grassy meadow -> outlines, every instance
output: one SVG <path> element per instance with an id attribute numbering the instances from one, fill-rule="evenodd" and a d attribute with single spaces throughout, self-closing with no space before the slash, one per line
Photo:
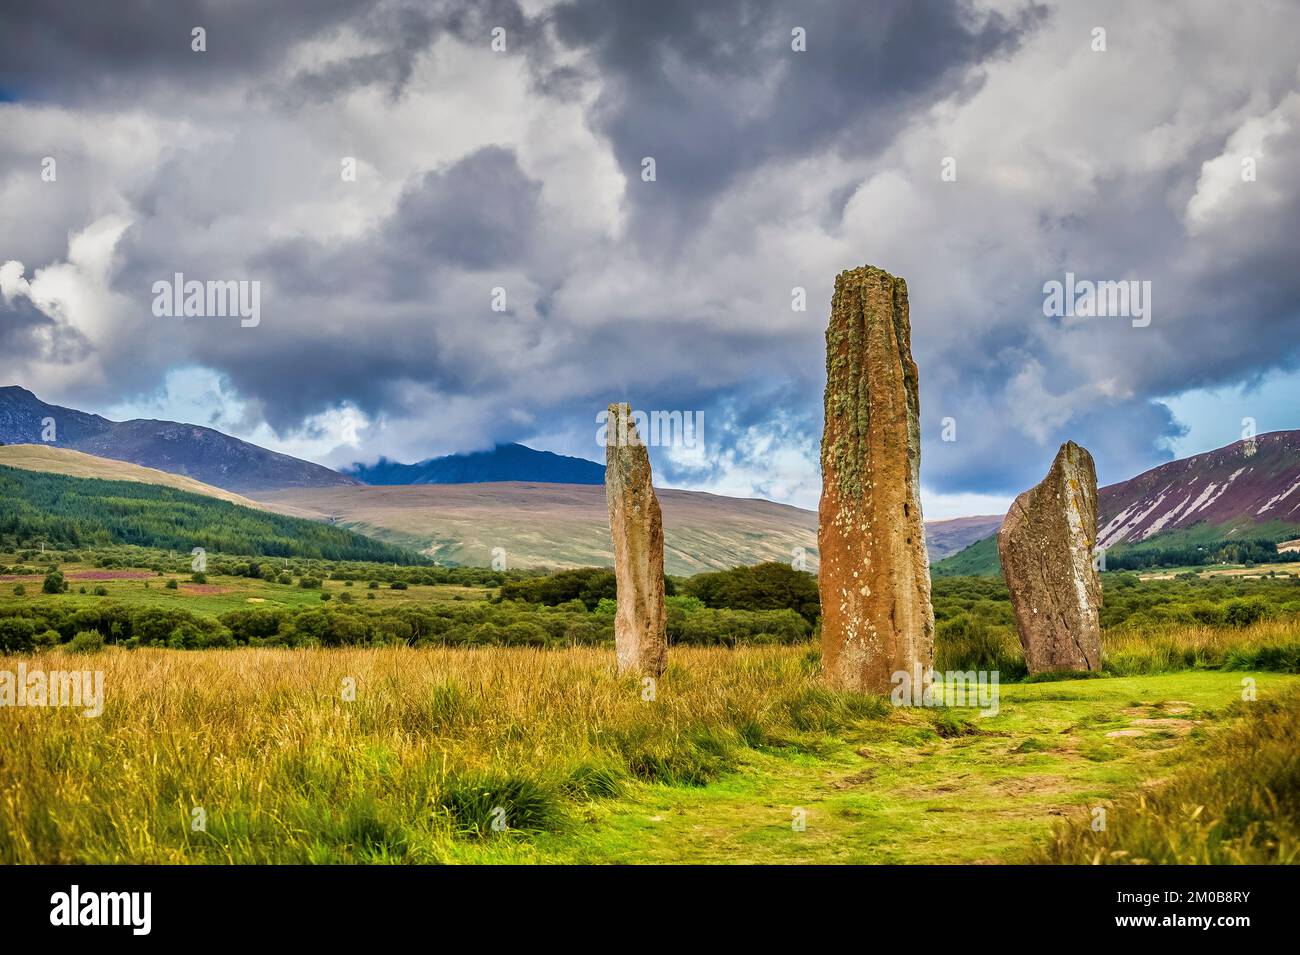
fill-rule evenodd
<path id="1" fill-rule="evenodd" d="M 995 669 L 1003 674 L 996 716 L 971 708 L 895 708 L 886 698 L 833 692 L 823 687 L 815 641 L 673 646 L 669 670 L 652 689 L 616 674 L 604 629 L 591 630 L 595 646 L 572 642 L 558 626 L 541 646 L 491 645 L 479 639 L 499 613 L 528 618 L 544 637 L 555 620 L 605 619 L 600 577 L 521 578 L 512 592 L 556 606 L 500 599 L 500 587 L 469 570 L 401 589 L 366 577 L 409 573 L 376 565 L 279 566 L 259 580 L 216 564 L 201 584 L 160 557 L 150 574 L 134 574 L 128 561 L 84 556 L 59 562 L 68 590 L 49 594 L 28 574 L 0 582 L 0 631 L 35 614 L 51 639 L 0 657 L 0 670 L 103 670 L 106 706 L 97 719 L 59 708 L 0 707 L 0 863 L 577 863 L 1298 862 L 1300 643 L 1293 580 L 1125 581 L 1109 584 L 1103 674 L 1085 679 L 1028 680 L 996 581 L 957 578 L 936 582 L 939 669 Z M 105 608 L 163 609 L 236 627 L 250 607 L 280 615 L 281 633 L 223 649 L 170 649 L 165 636 L 87 646 L 79 632 Z M 689 620 L 757 621 L 793 611 L 706 609 L 702 599 L 760 606 L 790 577 L 759 572 L 677 582 L 677 632 L 693 635 Z M 395 643 L 355 630 L 370 645 L 276 644 L 302 615 L 341 622 L 447 613 L 458 628 Z M 0 555 L 0 564 L 27 570 L 40 562 L 31 553 Z M 1098 806 L 1108 812 L 1105 831 L 1090 828 Z M 585 586 L 589 609 L 563 588 Z"/>
<path id="2" fill-rule="evenodd" d="M 884 699 L 829 692 L 819 684 L 815 649 L 781 648 L 680 648 L 650 701 L 637 681 L 615 677 L 610 653 L 600 649 L 120 650 L 78 655 L 57 650 L 24 658 L 29 668 L 104 670 L 106 711 L 94 720 L 69 710 L 27 708 L 7 710 L 0 745 L 0 858 L 4 862 L 1002 862 L 1030 860 L 1052 836 L 1053 824 L 1086 819 L 1092 807 L 1165 786 L 1208 741 L 1252 723 L 1252 707 L 1269 713 L 1270 726 L 1300 717 L 1300 681 L 1292 674 L 1204 671 L 1002 686 L 999 715 L 981 718 L 974 710 L 894 708 Z M 1293 814 L 1286 843 L 1248 850 L 1251 861 L 1295 861 Z M 1124 810 L 1112 809 L 1110 838 L 1124 841 Z M 1242 678 L 1256 679 L 1260 701 L 1242 704 Z M 1074 857 L 1093 847 L 1092 832 L 1077 829 Z M 1197 862 L 1205 846 L 1192 842 L 1176 859 Z M 207 813 L 204 832 L 191 829 L 195 807 Z M 1249 786 L 1251 770 L 1233 766 L 1239 786 Z M 806 830 L 791 827 L 802 808 Z"/>

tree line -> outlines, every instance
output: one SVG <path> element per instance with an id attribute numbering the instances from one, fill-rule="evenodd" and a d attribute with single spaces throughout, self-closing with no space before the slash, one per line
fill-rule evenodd
<path id="1" fill-rule="evenodd" d="M 61 549 L 123 544 L 178 550 L 187 554 L 195 547 L 244 555 L 380 561 L 411 565 L 429 562 L 413 553 L 336 526 L 254 509 L 168 487 L 135 482 L 72 477 L 0 466 L 0 547 L 19 550 L 40 542 Z"/>

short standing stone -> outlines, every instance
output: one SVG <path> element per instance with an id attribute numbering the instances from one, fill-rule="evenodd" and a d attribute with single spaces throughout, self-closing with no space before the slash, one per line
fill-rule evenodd
<path id="1" fill-rule="evenodd" d="M 838 688 L 866 692 L 890 692 L 896 673 L 905 672 L 914 680 L 926 680 L 933 661 L 934 626 L 928 562 L 919 491 L 920 448 L 918 374 L 910 349 L 910 326 L 906 282 L 869 265 L 837 276 L 827 336 L 827 383 L 825 395 L 825 428 L 821 448 L 823 487 L 819 510 L 819 587 L 821 596 L 823 665 L 829 682 Z"/>
<path id="2" fill-rule="evenodd" d="M 1101 664 L 1099 612 L 1103 597 L 1093 553 L 1096 538 L 1097 500 L 1095 465 L 1088 451 L 1071 441 L 1062 445 L 1044 481 L 1018 496 L 998 532 L 999 553 L 1029 671 L 1033 673 L 1057 671 L 1099 671 Z"/>
<path id="3" fill-rule="evenodd" d="M 617 594 L 615 633 L 618 672 L 658 676 L 665 670 L 667 659 L 666 615 L 664 596 L 664 537 L 660 507 L 652 485 L 648 451 L 640 439 L 627 404 L 610 404 L 606 443 L 606 495 L 614 551 Z"/>

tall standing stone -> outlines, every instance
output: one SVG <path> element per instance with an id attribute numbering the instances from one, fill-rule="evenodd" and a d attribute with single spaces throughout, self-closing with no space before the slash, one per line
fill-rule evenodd
<path id="1" fill-rule="evenodd" d="M 877 268 L 866 266 L 837 275 L 827 334 L 827 379 L 821 460 L 823 487 L 819 510 L 819 550 L 823 664 L 829 682 L 837 688 L 867 692 L 890 692 L 894 673 L 902 671 L 925 680 L 933 661 L 934 627 L 928 560 L 919 492 L 920 430 L 917 368 L 911 356 L 906 282 Z"/>
<path id="2" fill-rule="evenodd" d="M 609 404 L 606 444 L 606 496 L 615 557 L 617 592 L 615 635 L 618 672 L 659 676 L 667 664 L 666 614 L 664 596 L 664 537 L 660 507 L 653 488 L 648 453 L 638 433 L 628 404 Z"/>
<path id="3" fill-rule="evenodd" d="M 1099 611 L 1102 601 L 1101 583 L 1093 558 L 1097 517 L 1097 493 L 1094 461 L 1087 450 L 1072 442 L 1062 445 L 1044 481 L 1018 496 L 998 532 L 999 553 L 1029 671 L 1098 671 L 1101 664 Z"/>

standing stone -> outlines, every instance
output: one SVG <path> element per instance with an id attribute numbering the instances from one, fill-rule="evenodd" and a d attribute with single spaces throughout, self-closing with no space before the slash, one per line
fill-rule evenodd
<path id="1" fill-rule="evenodd" d="M 823 481 L 818 531 L 823 663 L 829 682 L 837 688 L 874 693 L 890 692 L 895 673 L 908 672 L 913 693 L 918 695 L 933 663 L 934 627 L 928 560 L 919 493 L 920 430 L 917 368 L 911 356 L 906 282 L 877 268 L 866 266 L 837 275 L 827 334 L 827 379 L 821 461 Z"/>
<path id="2" fill-rule="evenodd" d="M 654 493 L 648 451 L 640 439 L 628 404 L 610 404 L 606 443 L 606 496 L 615 557 L 617 592 L 615 631 L 618 672 L 660 676 L 667 664 L 666 614 L 664 596 L 664 537 L 660 506 Z"/>
<path id="3" fill-rule="evenodd" d="M 1033 673 L 1053 671 L 1098 671 L 1101 663 L 1099 611 L 1102 601 L 1100 581 L 1093 557 L 1097 516 L 1097 493 L 1094 461 L 1087 450 L 1070 441 L 1061 447 L 1044 481 L 1018 496 L 998 532 L 999 553 L 1029 671 Z"/>

